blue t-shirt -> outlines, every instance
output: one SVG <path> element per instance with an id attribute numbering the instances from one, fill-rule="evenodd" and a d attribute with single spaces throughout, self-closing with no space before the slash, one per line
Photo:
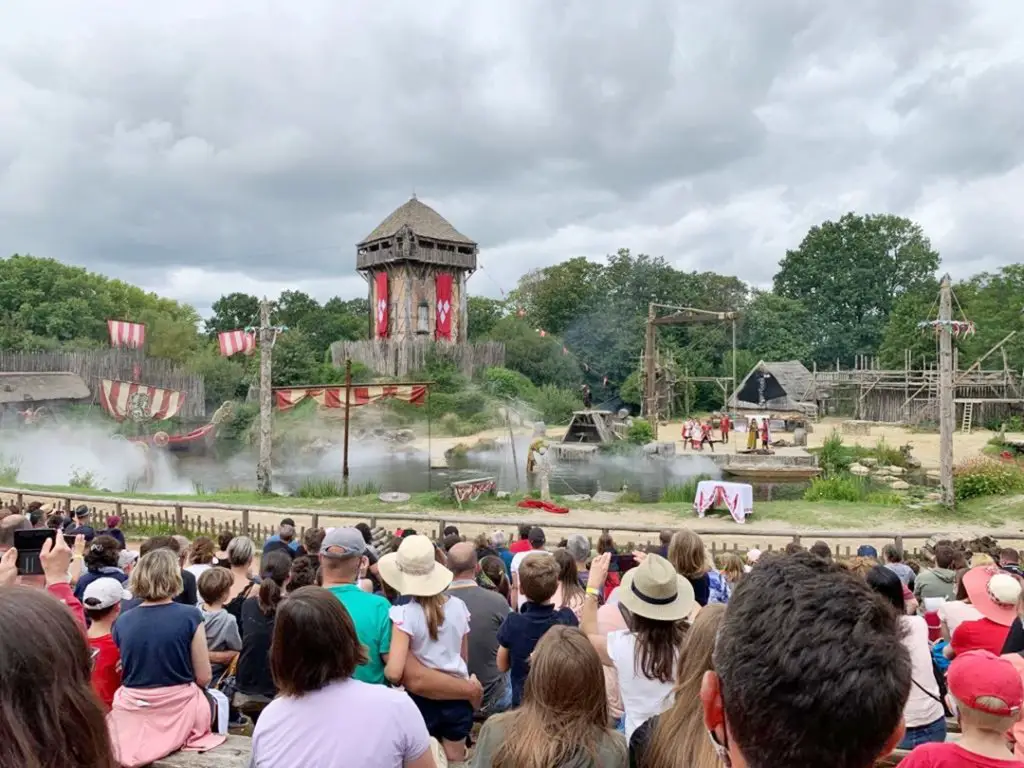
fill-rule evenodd
<path id="1" fill-rule="evenodd" d="M 194 634 L 202 623 L 202 616 L 198 607 L 172 603 L 157 605 L 143 605 L 120 615 L 113 625 L 112 635 L 120 651 L 122 666 L 122 686 L 130 688 L 151 688 L 178 685 L 194 682 L 195 676 L 191 655 L 191 645 Z"/>
<path id="2" fill-rule="evenodd" d="M 543 634 L 552 626 L 559 625 L 578 626 L 578 621 L 574 613 L 569 609 L 564 607 L 556 611 L 552 604 L 541 605 L 527 601 L 523 606 L 521 613 L 512 613 L 507 616 L 499 628 L 497 635 L 498 644 L 509 650 L 511 664 L 510 668 L 512 687 L 512 707 L 519 706 L 529 669 L 529 658 Z"/>

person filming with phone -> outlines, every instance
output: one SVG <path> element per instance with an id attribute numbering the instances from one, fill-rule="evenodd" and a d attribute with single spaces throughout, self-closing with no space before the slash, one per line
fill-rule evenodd
<path id="1" fill-rule="evenodd" d="M 42 588 L 67 606 L 80 624 L 85 627 L 85 620 L 82 605 L 72 592 L 72 550 L 63 536 L 57 536 L 53 529 L 32 529 L 27 519 L 19 515 L 10 515 L 0 523 L 0 550 L 4 550 L 0 560 L 0 587 L 19 585 Z M 79 551 L 85 546 L 82 535 L 75 538 L 75 551 Z"/>

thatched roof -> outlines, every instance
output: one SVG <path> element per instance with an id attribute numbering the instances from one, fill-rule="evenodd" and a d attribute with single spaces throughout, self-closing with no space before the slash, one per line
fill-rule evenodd
<path id="1" fill-rule="evenodd" d="M 449 222 L 432 208 L 413 197 L 394 211 L 359 244 L 360 247 L 371 242 L 391 237 L 395 235 L 407 225 L 416 236 L 457 244 L 476 245 L 476 243 L 456 230 Z"/>
<path id="2" fill-rule="evenodd" d="M 817 413 L 816 392 L 813 374 L 799 361 L 774 362 L 760 361 L 740 383 L 728 403 L 731 408 L 743 410 L 759 410 L 787 412 L 798 412 L 813 416 Z M 764 374 L 764 405 L 761 405 L 760 379 Z"/>
<path id="3" fill-rule="evenodd" d="M 78 374 L 66 372 L 0 372 L 0 404 L 13 403 L 28 404 L 38 402 L 84 399 L 90 397 L 90 391 L 84 380 Z"/>

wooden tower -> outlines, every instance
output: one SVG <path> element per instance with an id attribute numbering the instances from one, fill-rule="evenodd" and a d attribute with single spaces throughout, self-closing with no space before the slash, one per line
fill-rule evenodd
<path id="1" fill-rule="evenodd" d="M 403 341 L 421 339 L 449 343 L 462 343 L 468 340 L 467 280 L 477 267 L 477 244 L 459 232 L 437 212 L 414 197 L 395 210 L 357 246 L 357 270 L 366 277 L 368 284 L 370 338 Z"/>

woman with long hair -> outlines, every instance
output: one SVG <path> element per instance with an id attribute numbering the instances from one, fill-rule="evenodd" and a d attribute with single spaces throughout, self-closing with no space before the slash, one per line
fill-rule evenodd
<path id="1" fill-rule="evenodd" d="M 487 556 L 479 561 L 480 570 L 484 573 L 494 586 L 495 590 L 503 596 L 507 601 L 510 600 L 511 590 L 504 561 L 499 556 Z"/>
<path id="2" fill-rule="evenodd" d="M 216 543 L 208 536 L 198 536 L 191 544 L 188 549 L 187 557 L 188 565 L 184 568 L 198 579 L 204 572 L 213 566 L 217 547 Z"/>
<path id="3" fill-rule="evenodd" d="M 276 694 L 276 690 L 270 668 L 269 654 L 275 623 L 277 608 L 285 594 L 284 588 L 290 574 L 292 558 L 282 550 L 274 550 L 263 557 L 261 565 L 261 581 L 257 594 L 246 599 L 242 605 L 241 616 L 242 649 L 238 658 L 236 677 L 237 692 L 234 697 L 234 706 L 256 722 L 262 710 Z"/>
<path id="4" fill-rule="evenodd" d="M 609 716 L 600 658 L 588 639 L 577 628 L 557 625 L 546 631 L 534 649 L 521 707 L 515 710 L 489 718 L 481 730 L 471 765 L 476 768 L 626 768 L 628 757 L 625 742 L 609 725 Z"/>
<path id="5" fill-rule="evenodd" d="M 648 720 L 635 731 L 630 741 L 630 764 L 636 768 L 718 768 L 720 763 L 712 745 L 706 734 L 700 697 L 700 692 L 705 672 L 713 670 L 712 659 L 716 634 L 725 612 L 725 605 L 715 604 L 700 610 L 684 642 L 674 693 L 674 704 L 663 713 Z"/>
<path id="6" fill-rule="evenodd" d="M 581 628 L 591 641 L 603 664 L 616 669 L 625 713 L 624 727 L 627 740 L 644 721 L 669 708 L 682 645 L 689 626 L 688 618 L 697 606 L 690 581 L 677 573 L 667 560 L 655 554 L 649 554 L 634 568 L 625 573 L 618 591 L 620 609 L 624 610 L 628 630 L 610 632 L 606 637 L 599 634 L 597 597 L 604 584 L 611 555 L 606 553 L 595 558 L 591 565 Z"/>
<path id="7" fill-rule="evenodd" d="M 117 768 L 101 706 L 92 689 L 90 653 L 83 630 L 66 606 L 41 590 L 25 586 L 2 587 L 0 599 L 0 667 L 5 671 L 0 696 L 0 765 L 34 768 Z"/>
<path id="8" fill-rule="evenodd" d="M 556 610 L 565 607 L 570 609 L 576 616 L 578 621 L 582 616 L 585 595 L 585 591 L 580 583 L 575 560 L 566 549 L 558 549 L 553 554 L 555 560 L 559 566 L 558 587 L 553 599 Z"/>
<path id="9" fill-rule="evenodd" d="M 265 708 L 253 732 L 251 764 L 254 768 L 276 768 L 287 765 L 320 768 L 337 765 L 370 766 L 402 766 L 406 768 L 435 768 L 431 742 L 421 715 L 406 693 L 353 679 L 355 668 L 367 661 L 366 648 L 359 641 L 351 616 L 339 600 L 326 589 L 306 586 L 289 595 L 278 611 L 269 664 L 279 695 Z"/>
<path id="10" fill-rule="evenodd" d="M 678 573 L 689 581 L 692 587 L 697 605 L 704 606 L 709 603 L 711 585 L 707 557 L 704 545 L 699 535 L 690 529 L 682 528 L 674 534 L 669 544 L 668 559 Z"/>

